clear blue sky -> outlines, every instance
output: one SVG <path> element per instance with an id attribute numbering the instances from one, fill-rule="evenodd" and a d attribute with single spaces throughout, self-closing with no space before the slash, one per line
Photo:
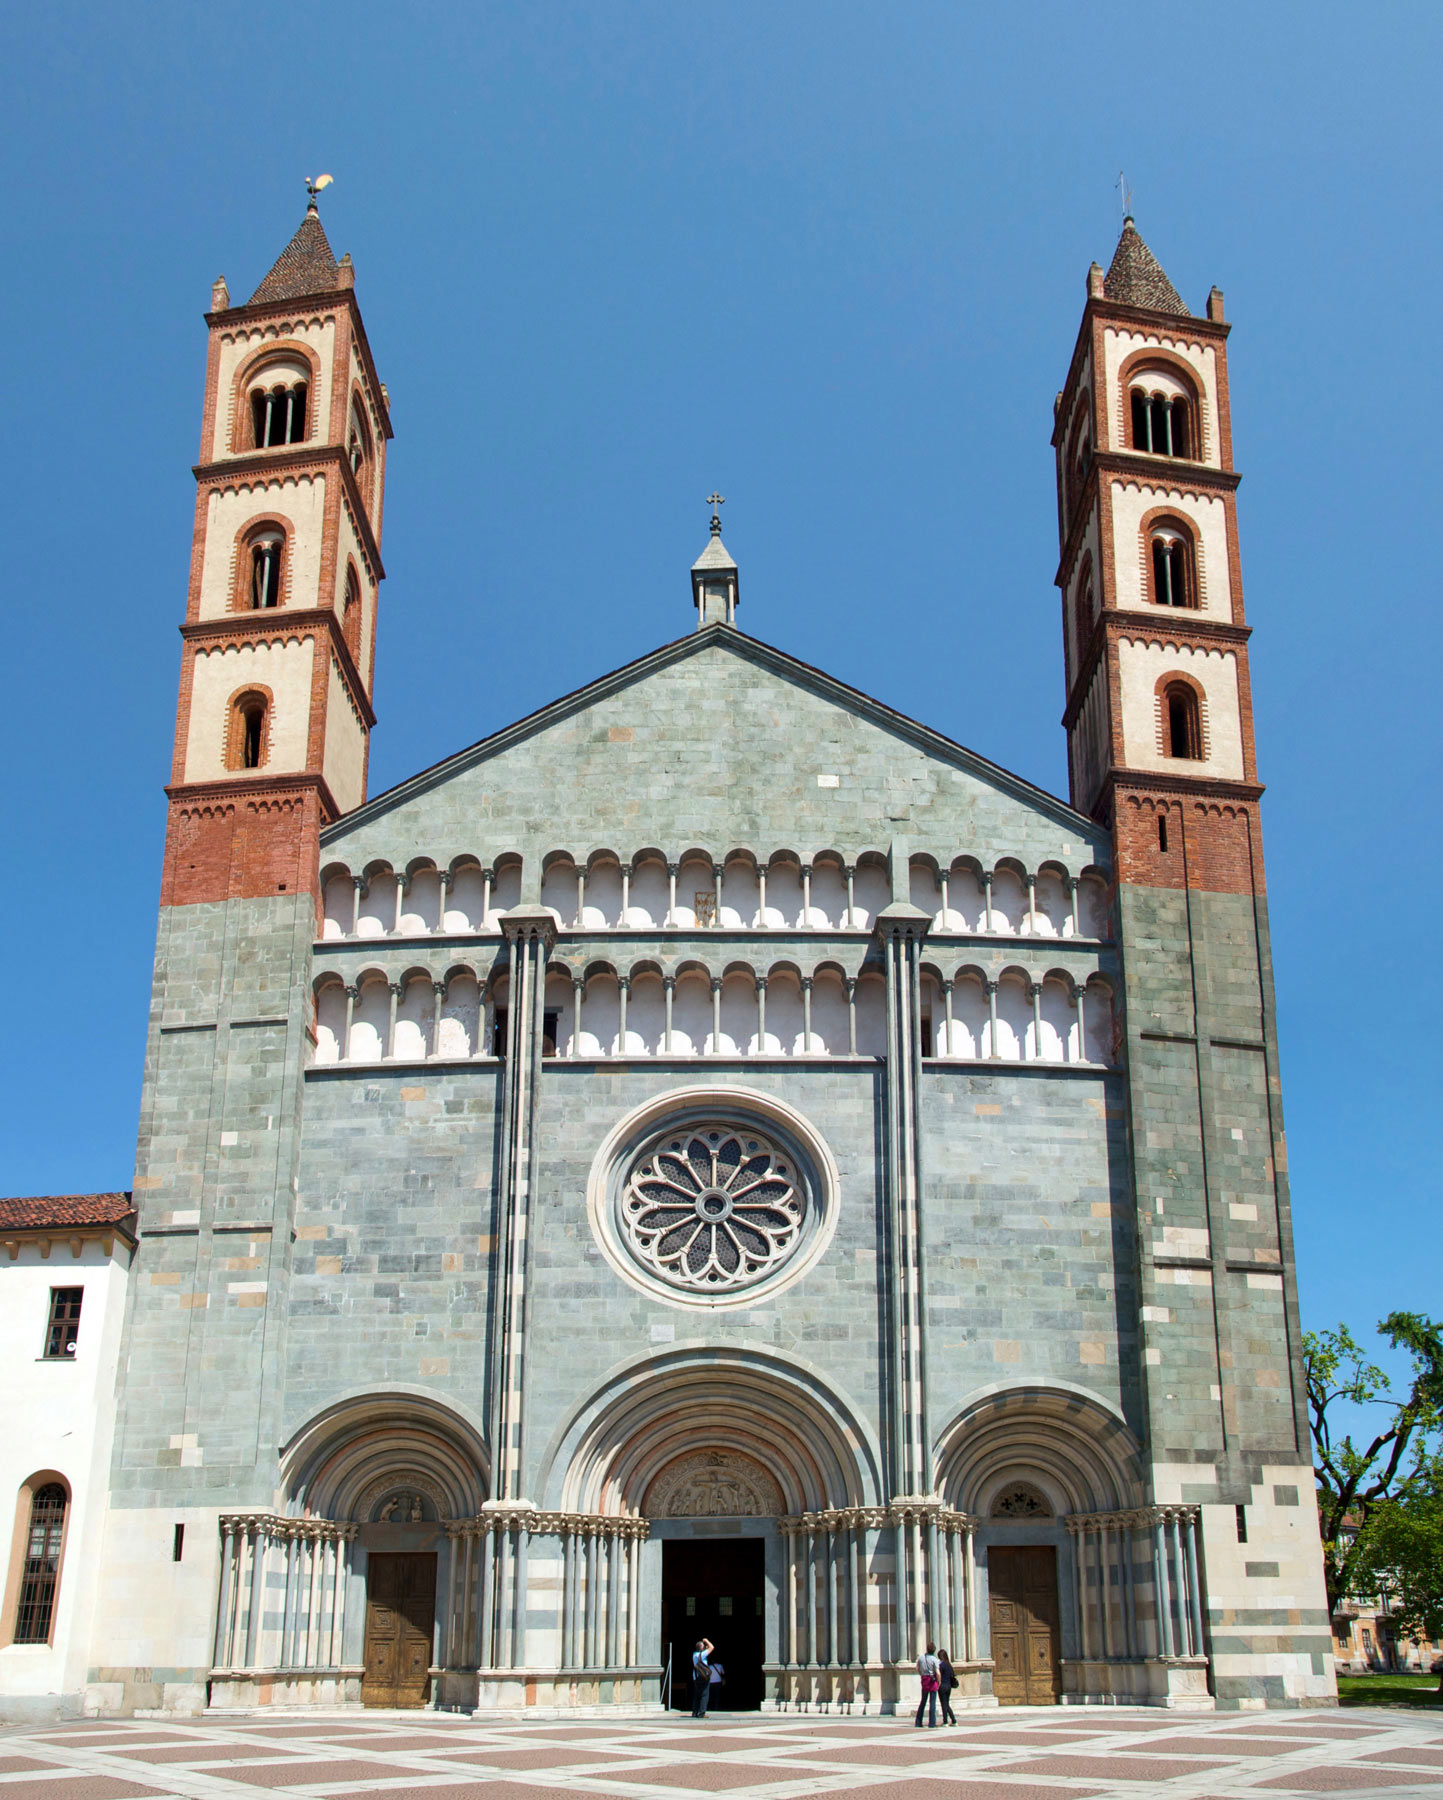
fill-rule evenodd
<path id="1" fill-rule="evenodd" d="M 1440 924 L 1437 485 L 1440 111 L 1437 7 L 1213 6 L 1197 15 L 1126 6 L 536 4 L 10 6 L 0 43 L 3 118 L 7 704 L 1 710 L 9 1028 L 2 1033 L 0 1192 L 125 1187 L 131 1176 L 191 525 L 209 287 L 220 272 L 246 297 L 300 221 L 305 174 L 334 173 L 323 213 L 335 250 L 353 253 L 367 327 L 394 409 L 372 791 L 691 627 L 687 568 L 706 538 L 705 495 L 719 485 L 743 582 L 740 623 L 1061 794 L 1065 777 L 1050 423 L 1094 257 L 1107 263 L 1119 228 L 1116 174 L 1126 167 L 1142 232 L 1194 309 L 1214 281 L 1226 291 L 1247 594 L 1304 1320 L 1367 1325 L 1395 1305 L 1443 1312 L 1436 1142 Z"/>

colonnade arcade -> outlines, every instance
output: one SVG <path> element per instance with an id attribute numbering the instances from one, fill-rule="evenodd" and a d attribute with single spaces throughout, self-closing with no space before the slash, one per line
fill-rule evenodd
<path id="1" fill-rule="evenodd" d="M 879 1712 L 915 1704 L 914 1657 L 928 1639 L 949 1645 L 962 1683 L 959 1703 L 991 1704 L 995 1664 L 988 1563 L 1018 1544 L 1055 1553 L 1065 1698 L 1155 1700 L 1207 1682 L 1196 1507 L 1144 1505 L 1138 1447 L 1123 1422 L 1097 1399 L 1056 1387 L 1017 1387 L 985 1395 L 952 1418 L 931 1452 L 936 1476 L 927 1494 L 888 1496 L 883 1449 L 864 1417 L 816 1371 L 760 1349 L 720 1353 L 679 1348 L 620 1367 L 564 1424 L 539 1468 L 535 1499 L 491 1499 L 487 1451 L 476 1420 L 421 1394 L 368 1395 L 339 1404 L 301 1430 L 284 1451 L 276 1510 L 223 1515 L 211 1704 L 350 1704 L 374 1698 L 375 1575 L 381 1561 L 417 1563 L 428 1584 L 426 1662 L 409 1703 L 481 1709 L 659 1702 L 668 1660 L 661 1626 L 668 1546 L 754 1540 L 765 1579 L 757 1599 L 763 1706 Z"/>
<path id="2" fill-rule="evenodd" d="M 584 857 L 557 850 L 544 857 L 539 900 L 563 932 L 674 930 L 869 932 L 893 896 L 887 855 L 880 850 L 861 853 L 778 851 L 766 858 L 739 848 L 722 855 L 692 849 L 675 858 L 651 848 L 628 855 L 599 849 Z M 399 868 L 382 860 L 358 871 L 336 862 L 323 869 L 322 939 L 498 935 L 502 915 L 522 900 L 523 862 L 518 853 L 506 853 L 489 860 L 462 854 L 445 866 L 422 856 Z M 936 934 L 1024 936 L 1104 940 L 1112 937 L 1107 872 L 1088 863 L 1079 871 L 1053 860 L 1034 868 L 1010 855 L 987 865 L 973 855 L 946 860 L 916 855 L 909 859 L 908 898 L 931 919 Z"/>
<path id="3" fill-rule="evenodd" d="M 730 960 L 715 968 L 688 957 L 669 965 L 651 957 L 628 963 L 595 958 L 568 964 L 558 955 L 545 976 L 543 1057 L 571 1061 L 647 1057 L 881 1057 L 886 1051 L 886 984 L 880 963 Z M 469 962 L 382 965 L 368 959 L 353 969 L 322 961 L 315 978 L 315 1065 L 493 1060 L 504 1054 L 510 968 L 504 957 L 490 966 Z M 1076 967 L 931 961 L 921 968 L 920 1048 L 922 1056 L 944 1060 L 1110 1065 L 1116 1061 L 1111 980 L 1083 961 Z"/>

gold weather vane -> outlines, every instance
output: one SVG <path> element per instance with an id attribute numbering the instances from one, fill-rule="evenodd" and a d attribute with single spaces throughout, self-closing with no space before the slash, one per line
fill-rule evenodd
<path id="1" fill-rule="evenodd" d="M 721 529 L 718 508 L 725 503 L 725 498 L 715 491 L 707 498 L 707 503 L 712 509 L 710 527 L 712 535 L 719 536 Z"/>
<path id="2" fill-rule="evenodd" d="M 309 176 L 305 178 L 309 202 L 311 206 L 315 205 L 319 193 L 325 188 L 333 183 L 333 177 L 327 173 L 323 173 L 313 181 Z"/>

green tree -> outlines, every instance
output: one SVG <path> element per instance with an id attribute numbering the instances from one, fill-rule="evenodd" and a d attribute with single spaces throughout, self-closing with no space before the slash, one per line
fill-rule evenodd
<path id="1" fill-rule="evenodd" d="M 1407 1348 L 1412 1362 L 1412 1380 L 1405 1398 L 1395 1394 L 1389 1377 L 1370 1361 L 1346 1327 L 1304 1335 L 1304 1353 L 1328 1604 L 1334 1615 L 1343 1599 L 1371 1591 L 1359 1586 L 1359 1566 L 1367 1554 L 1367 1537 L 1376 1512 L 1389 1502 L 1402 1502 L 1427 1489 L 1433 1464 L 1429 1442 L 1443 1422 L 1443 1326 L 1420 1314 L 1394 1312 L 1380 1322 L 1377 1331 L 1395 1348 Z M 1356 1443 L 1350 1431 L 1337 1436 L 1338 1412 L 1343 1407 L 1378 1407 L 1387 1416 L 1369 1443 Z"/>
<path id="2" fill-rule="evenodd" d="M 1399 1634 L 1443 1642 L 1443 1460 L 1436 1458 L 1425 1480 L 1403 1498 L 1381 1501 L 1374 1509 L 1353 1570 L 1356 1585 L 1384 1597 Z M 1440 1672 L 1439 1692 L 1443 1694 L 1443 1676 Z"/>

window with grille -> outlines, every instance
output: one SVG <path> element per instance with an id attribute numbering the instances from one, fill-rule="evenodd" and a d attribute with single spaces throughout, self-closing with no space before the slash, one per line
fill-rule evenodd
<path id="1" fill-rule="evenodd" d="M 48 1359 L 73 1359 L 76 1353 L 83 1295 L 83 1287 L 51 1288 L 49 1314 L 44 1355 Z"/>
<path id="2" fill-rule="evenodd" d="M 307 387 L 303 381 L 292 386 L 253 391 L 250 398 L 256 448 L 273 448 L 303 442 L 306 435 Z"/>
<path id="3" fill-rule="evenodd" d="M 37 1490 L 32 1499 L 14 1638 L 15 1643 L 47 1643 L 50 1638 L 57 1588 L 67 1497 L 63 1486 L 53 1482 Z"/>

